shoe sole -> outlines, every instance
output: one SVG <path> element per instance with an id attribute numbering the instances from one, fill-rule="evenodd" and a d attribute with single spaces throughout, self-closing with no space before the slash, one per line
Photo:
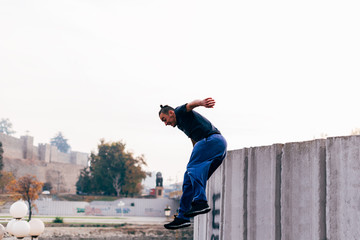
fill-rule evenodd
<path id="1" fill-rule="evenodd" d="M 187 217 L 194 217 L 200 214 L 204 214 L 209 212 L 210 210 L 211 212 L 211 208 L 209 207 L 201 210 L 200 210 L 188 213 L 185 213 L 184 216 Z"/>
<path id="2" fill-rule="evenodd" d="M 180 225 L 168 226 L 164 225 L 165 228 L 168 229 L 173 230 L 187 227 L 191 226 L 191 223 L 184 223 Z"/>

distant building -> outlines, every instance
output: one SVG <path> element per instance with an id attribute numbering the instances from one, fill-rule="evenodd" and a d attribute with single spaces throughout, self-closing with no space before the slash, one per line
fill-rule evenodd
<path id="1" fill-rule="evenodd" d="M 164 193 L 163 180 L 161 172 L 158 172 L 156 175 L 156 183 L 155 194 L 156 198 L 162 198 L 164 197 Z"/>
<path id="2" fill-rule="evenodd" d="M 168 185 L 164 185 L 163 178 L 161 172 L 152 172 L 151 175 L 146 178 L 142 183 L 144 187 L 142 195 L 143 197 L 158 198 L 163 198 L 180 199 L 180 198 L 182 194 L 182 182 L 179 182 Z M 161 193 L 160 195 L 160 191 L 161 189 Z M 154 185 L 155 182 L 155 187 Z"/>
<path id="3" fill-rule="evenodd" d="M 88 165 L 89 159 L 89 153 L 84 153 L 71 151 L 70 153 L 64 153 L 59 151 L 56 147 L 49 144 L 40 144 L 37 146 L 33 146 L 34 138 L 31 136 L 22 136 L 19 138 L 14 137 L 0 133 L 0 141 L 3 145 L 4 169 L 5 171 L 12 172 L 14 176 L 18 178 L 28 174 L 35 175 L 38 181 L 52 185 L 52 192 L 63 193 L 76 193 L 76 183 L 81 170 Z"/>

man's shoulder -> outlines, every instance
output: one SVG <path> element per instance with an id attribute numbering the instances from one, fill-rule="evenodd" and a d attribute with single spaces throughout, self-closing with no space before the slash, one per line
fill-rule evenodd
<path id="1" fill-rule="evenodd" d="M 175 108 L 175 113 L 182 113 L 187 112 L 186 107 L 187 103 L 184 104 L 179 106 Z"/>

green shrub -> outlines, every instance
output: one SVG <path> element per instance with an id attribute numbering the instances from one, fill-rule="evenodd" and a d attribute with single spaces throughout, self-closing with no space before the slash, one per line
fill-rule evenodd
<path id="1" fill-rule="evenodd" d="M 55 220 L 54 218 L 53 223 L 63 223 L 63 218 L 61 217 L 55 217 Z"/>

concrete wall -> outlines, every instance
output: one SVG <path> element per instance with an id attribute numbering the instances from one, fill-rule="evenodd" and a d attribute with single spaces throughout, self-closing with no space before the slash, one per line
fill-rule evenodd
<path id="1" fill-rule="evenodd" d="M 326 185 L 325 176 L 325 163 L 326 157 L 325 140 L 317 140 L 317 141 L 298 143 L 293 143 L 285 144 L 283 151 L 281 178 L 281 233 L 283 239 L 326 239 L 325 212 Z"/>
<path id="2" fill-rule="evenodd" d="M 194 239 L 205 240 L 205 239 L 246 240 L 264 239 L 269 240 L 315 239 L 320 240 L 360 240 L 360 136 L 349 136 L 324 139 L 304 142 L 280 144 L 229 151 L 227 157 L 222 165 L 208 181 L 207 190 L 208 201 L 212 211 L 208 214 L 195 217 L 194 222 Z"/>
<path id="3" fill-rule="evenodd" d="M 160 217 L 165 217 L 165 208 L 169 206 L 173 215 L 179 207 L 179 201 L 170 199 L 148 199 L 126 198 L 122 198 L 115 201 L 94 201 L 89 203 L 87 202 L 61 201 L 55 201 L 48 199 L 36 200 L 35 203 L 38 209 L 34 214 L 45 215 L 65 216 L 68 215 L 72 216 L 75 215 L 100 216 L 137 216 Z M 124 205 L 120 206 L 120 200 Z"/>
<path id="4" fill-rule="evenodd" d="M 326 143 L 326 152 L 327 156 L 326 161 L 326 190 L 327 194 L 326 201 L 326 221 L 327 235 L 328 239 L 339 239 L 356 240 L 360 239 L 360 137 L 346 137 L 342 138 L 330 138 Z"/>
<path id="5" fill-rule="evenodd" d="M 91 203 L 78 201 L 79 202 L 71 201 L 53 201 L 50 199 L 44 199 L 40 200 L 36 200 L 35 203 L 37 208 L 34 212 L 35 215 L 39 215 L 60 216 L 69 216 L 84 215 L 84 210 L 87 206 L 91 205 L 89 204 Z"/>

